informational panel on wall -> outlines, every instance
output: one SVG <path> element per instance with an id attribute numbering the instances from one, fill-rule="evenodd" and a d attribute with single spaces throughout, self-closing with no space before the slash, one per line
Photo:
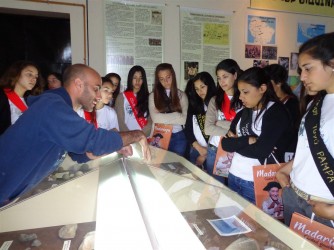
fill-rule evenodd
<path id="1" fill-rule="evenodd" d="M 114 72 L 120 75 L 122 79 L 122 85 L 121 90 L 125 90 L 128 73 L 131 67 L 135 65 L 140 65 L 145 69 L 149 88 L 151 91 L 154 80 L 154 71 L 156 66 L 162 62 L 163 58 L 163 27 L 164 13 L 162 5 L 143 5 L 106 1 L 105 6 L 106 34 L 105 33 L 106 45 L 106 57 L 107 73 Z"/>
<path id="2" fill-rule="evenodd" d="M 230 57 L 230 22 L 232 14 L 216 13 L 207 13 L 196 9 L 180 8 L 181 42 L 181 79 L 184 79 L 184 86 L 188 80 L 201 71 L 207 71 L 216 79 L 215 69 L 216 65 L 222 60 Z"/>

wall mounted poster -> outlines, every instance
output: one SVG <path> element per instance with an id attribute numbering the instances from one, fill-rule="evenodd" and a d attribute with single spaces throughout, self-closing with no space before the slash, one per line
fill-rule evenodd
<path id="1" fill-rule="evenodd" d="M 258 16 L 248 15 L 247 24 L 247 41 L 246 43 L 256 44 L 267 45 L 272 45 L 276 44 L 276 18 L 274 17 L 270 17 Z"/>
<path id="2" fill-rule="evenodd" d="M 226 58 L 230 58 L 230 21 L 232 13 L 226 14 L 219 12 L 204 12 L 200 9 L 184 8 L 180 8 L 181 28 L 181 78 L 183 81 L 180 85 L 185 86 L 187 81 L 193 77 L 197 72 L 206 71 L 210 73 L 215 79 L 215 68 L 218 62 Z"/>
<path id="3" fill-rule="evenodd" d="M 325 33 L 325 25 L 321 24 L 302 23 L 298 23 L 297 36 L 297 43 L 300 44 L 301 44 L 314 37 Z"/>
<path id="4" fill-rule="evenodd" d="M 107 73 L 114 72 L 120 75 L 122 80 L 121 92 L 125 87 L 128 74 L 130 68 L 135 65 L 141 65 L 146 70 L 147 79 L 149 90 L 152 90 L 152 86 L 154 81 L 154 72 L 157 65 L 162 63 L 163 55 L 163 35 L 164 15 L 163 6 L 159 5 L 145 5 L 126 3 L 114 2 L 107 0 L 105 4 L 105 19 L 106 25 L 105 29 L 106 59 Z"/>

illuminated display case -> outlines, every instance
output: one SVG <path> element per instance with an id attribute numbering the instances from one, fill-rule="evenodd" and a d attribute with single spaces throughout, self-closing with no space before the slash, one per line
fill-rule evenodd
<path id="1" fill-rule="evenodd" d="M 94 249 L 88 244 L 83 248 L 84 235 L 95 235 L 95 249 L 204 249 L 317 249 L 316 247 L 289 229 L 280 222 L 275 220 L 183 158 L 161 149 L 151 147 L 153 161 L 145 162 L 140 157 L 140 148 L 135 144 L 133 157 L 125 158 L 115 153 L 86 164 L 77 164 L 67 159 L 59 170 L 41 182 L 36 188 L 13 204 L 0 208 L 0 249 L 26 249 L 32 245 L 31 241 L 22 241 L 22 234 L 29 235 L 35 233 L 41 245 L 32 249 Z M 58 234 L 63 225 L 77 224 L 76 236 L 61 238 Z"/>

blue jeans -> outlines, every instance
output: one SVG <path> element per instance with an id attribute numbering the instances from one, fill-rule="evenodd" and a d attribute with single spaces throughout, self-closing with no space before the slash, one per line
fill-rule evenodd
<path id="1" fill-rule="evenodd" d="M 189 153 L 189 161 L 195 165 L 196 165 L 196 161 L 197 159 L 200 155 L 198 151 L 193 147 L 191 145 Z M 204 161 L 203 166 L 204 169 L 206 169 L 206 161 Z"/>
<path id="2" fill-rule="evenodd" d="M 282 194 L 284 209 L 284 223 L 288 226 L 290 225 L 291 219 L 293 213 L 296 212 L 309 218 L 311 218 L 312 214 L 312 206 L 307 203 L 308 202 L 296 194 L 294 190 L 290 187 L 284 187 L 283 190 Z M 333 226 L 330 221 L 330 220 L 319 217 L 315 215 L 314 220 L 332 228 L 333 228 Z"/>
<path id="3" fill-rule="evenodd" d="M 208 145 L 207 152 L 206 165 L 207 169 L 207 173 L 213 177 L 217 180 L 226 185 L 227 185 L 227 178 L 213 174 L 214 165 L 217 151 L 217 147 L 210 145 Z"/>
<path id="4" fill-rule="evenodd" d="M 173 152 L 183 157 L 185 156 L 185 154 L 187 147 L 187 140 L 183 130 L 181 131 L 176 133 L 172 133 L 169 145 L 168 150 L 169 151 Z"/>
<path id="5" fill-rule="evenodd" d="M 228 178 L 228 187 L 232 190 L 236 192 L 244 198 L 251 202 L 251 203 L 255 204 L 255 197 L 254 186 L 254 182 L 245 180 L 233 175 L 234 174 L 229 173 Z"/>

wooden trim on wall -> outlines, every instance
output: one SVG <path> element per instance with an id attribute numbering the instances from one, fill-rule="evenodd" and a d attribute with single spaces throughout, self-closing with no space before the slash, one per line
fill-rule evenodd
<path id="1" fill-rule="evenodd" d="M 83 9 L 83 20 L 84 24 L 83 25 L 84 37 L 83 42 L 84 40 L 84 56 L 83 61 L 84 59 L 84 64 L 87 64 L 87 36 L 86 17 L 86 8 L 85 4 L 80 4 L 64 2 L 60 2 L 47 0 L 20 0 L 18 1 L 29 2 L 33 2 L 49 4 L 60 5 L 71 6 L 78 7 L 82 7 Z"/>

